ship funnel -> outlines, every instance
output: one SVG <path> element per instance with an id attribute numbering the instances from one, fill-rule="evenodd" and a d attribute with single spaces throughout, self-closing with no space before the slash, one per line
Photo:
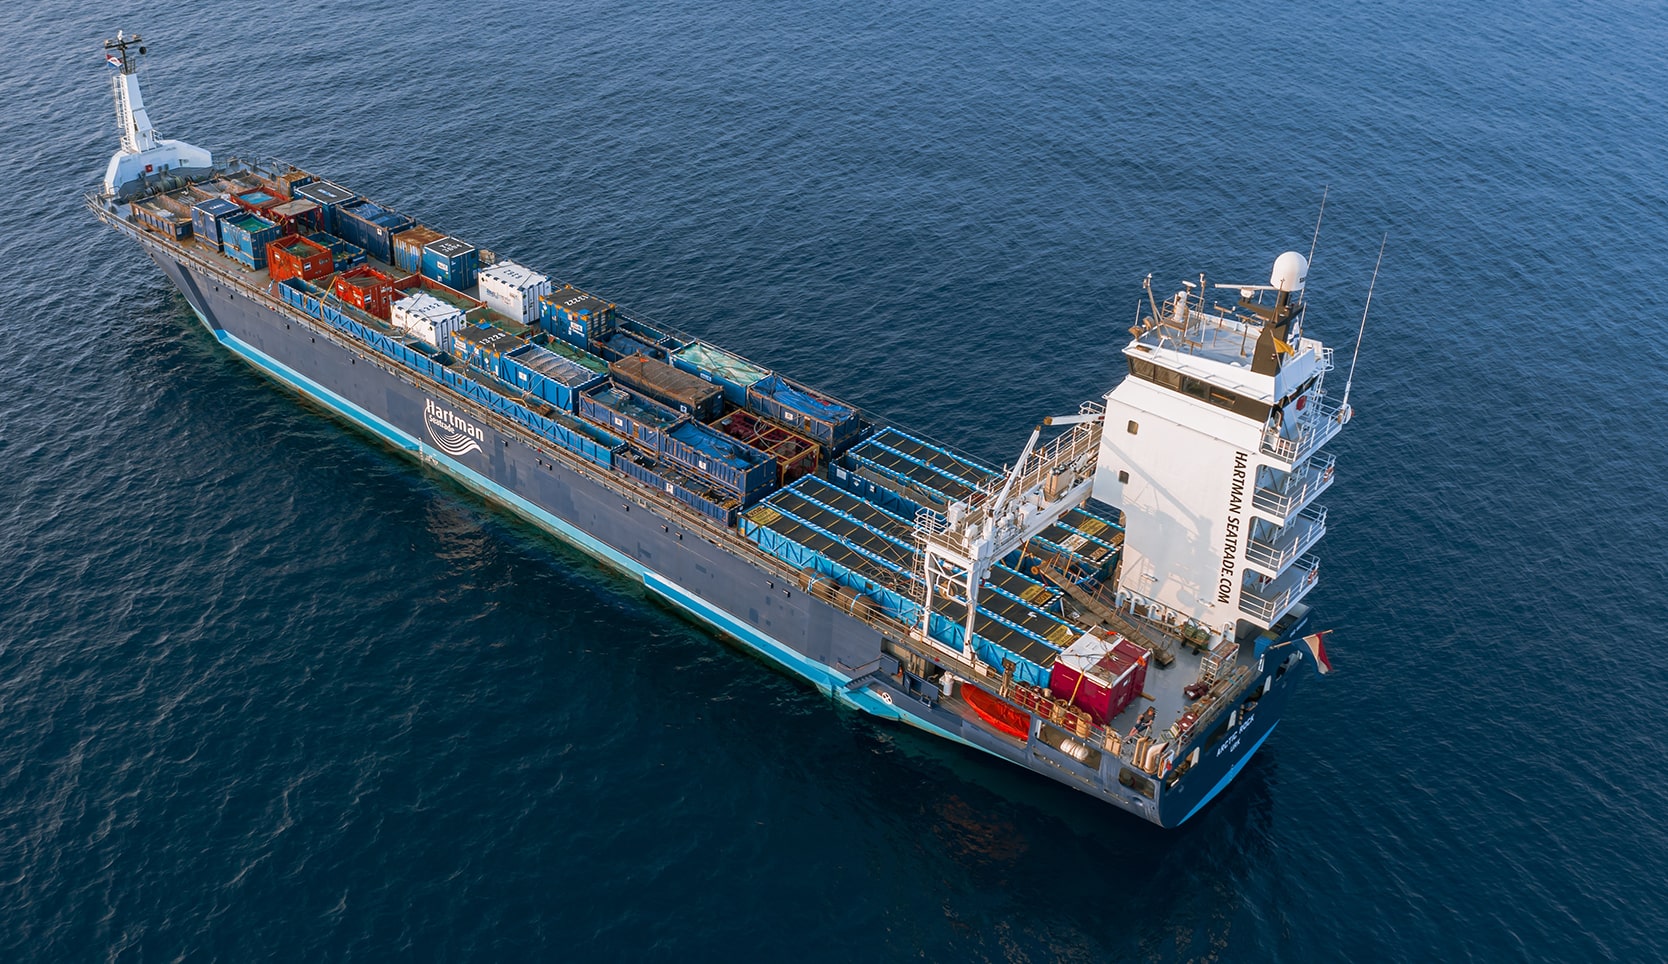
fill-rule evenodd
<path id="1" fill-rule="evenodd" d="M 1309 263 L 1305 256 L 1295 251 L 1289 251 L 1282 254 L 1275 260 L 1271 274 L 1270 286 L 1285 294 L 1304 290 Z"/>

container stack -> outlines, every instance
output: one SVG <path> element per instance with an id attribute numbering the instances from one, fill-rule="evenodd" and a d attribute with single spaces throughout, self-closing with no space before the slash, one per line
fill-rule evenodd
<path id="1" fill-rule="evenodd" d="M 412 219 L 384 209 L 368 201 L 340 205 L 336 211 L 336 227 L 335 234 L 363 249 L 368 257 L 391 265 L 393 260 L 392 239 L 394 234 L 405 230 L 413 224 Z"/>
<path id="2" fill-rule="evenodd" d="M 295 197 L 312 201 L 319 205 L 322 229 L 332 234 L 339 234 L 337 223 L 337 212 L 343 206 L 356 200 L 358 196 L 337 185 L 327 182 L 316 181 L 295 187 Z"/>
<path id="3" fill-rule="evenodd" d="M 615 322 L 616 305 L 569 285 L 540 299 L 540 311 L 545 323 L 545 330 L 584 350 L 613 330 Z"/>
<path id="4" fill-rule="evenodd" d="M 459 291 L 463 291 L 475 285 L 479 269 L 479 252 L 475 246 L 454 237 L 443 237 L 424 245 L 422 254 L 421 273 L 430 279 Z"/>
<path id="5" fill-rule="evenodd" d="M 221 249 L 221 235 L 219 219 L 237 212 L 241 209 L 233 202 L 225 198 L 216 197 L 200 201 L 192 207 L 192 217 L 194 233 L 198 240 L 217 250 Z"/>
<path id="6" fill-rule="evenodd" d="M 239 212 L 219 218 L 222 247 L 226 254 L 252 270 L 259 270 L 266 267 L 267 245 L 279 236 L 279 228 L 272 222 L 251 213 Z"/>
<path id="7" fill-rule="evenodd" d="M 311 282 L 334 273 L 334 257 L 330 249 L 308 239 L 296 236 L 288 236 L 269 243 L 267 250 L 269 275 L 275 282 L 297 277 Z"/>
<path id="8" fill-rule="evenodd" d="M 452 343 L 452 336 L 465 326 L 465 315 L 462 310 L 423 291 L 414 291 L 391 304 L 387 316 L 394 328 L 415 336 L 437 348 L 442 348 Z"/>
<path id="9" fill-rule="evenodd" d="M 532 325 L 538 322 L 540 315 L 540 299 L 552 292 L 549 277 L 509 260 L 505 260 L 480 270 L 478 278 L 480 299 L 497 312 L 524 325 Z"/>
<path id="10" fill-rule="evenodd" d="M 341 273 L 337 276 L 331 291 L 343 301 L 375 317 L 385 321 L 389 320 L 393 292 L 392 281 L 387 275 L 368 266 L 361 266 Z"/>
<path id="11" fill-rule="evenodd" d="M 445 238 L 444 234 L 424 226 L 418 225 L 393 235 L 393 249 L 394 259 L 392 264 L 404 272 L 411 274 L 421 274 L 423 249 L 428 243 Z"/>
<path id="12" fill-rule="evenodd" d="M 634 355 L 610 363 L 609 370 L 615 380 L 662 404 L 687 414 L 699 421 L 708 422 L 722 413 L 723 397 L 721 389 L 691 374 L 642 355 Z"/>

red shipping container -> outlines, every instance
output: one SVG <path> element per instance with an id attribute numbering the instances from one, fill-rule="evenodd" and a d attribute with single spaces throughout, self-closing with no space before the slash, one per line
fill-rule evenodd
<path id="1" fill-rule="evenodd" d="M 333 255 L 329 249 L 308 239 L 297 236 L 291 236 L 278 239 L 270 243 L 267 250 L 269 276 L 275 281 L 298 277 L 311 281 L 328 276 L 334 269 Z"/>
<path id="2" fill-rule="evenodd" d="M 1049 685 L 1051 693 L 1084 709 L 1097 724 L 1103 725 L 1123 711 L 1144 689 L 1149 654 L 1146 650 L 1120 637 L 1109 640 L 1087 633 L 1058 657 L 1051 668 Z"/>
<path id="3" fill-rule="evenodd" d="M 392 280 L 387 275 L 367 266 L 360 266 L 338 275 L 332 289 L 334 294 L 345 302 L 383 320 L 389 320 L 393 289 Z"/>

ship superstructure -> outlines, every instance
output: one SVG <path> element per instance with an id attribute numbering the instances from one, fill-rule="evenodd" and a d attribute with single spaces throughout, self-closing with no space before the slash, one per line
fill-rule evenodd
<path id="1" fill-rule="evenodd" d="M 1305 257 L 1280 255 L 1269 285 L 1246 286 L 1227 308 L 1211 301 L 1202 278 L 1162 304 L 1149 295 L 1124 352 L 1130 374 L 1101 400 L 1041 421 L 1012 466 L 994 467 L 692 335 L 642 320 L 603 297 L 437 229 L 287 163 L 228 157 L 156 137 L 143 108 L 134 67 L 138 37 L 108 41 L 123 141 L 89 205 L 104 222 L 140 243 L 221 343 L 271 376 L 640 581 L 648 592 L 850 705 L 996 755 L 1168 827 L 1186 821 L 1230 782 L 1273 730 L 1307 650 L 1291 644 L 1305 628 L 1324 514 L 1312 501 L 1332 480 L 1332 458 L 1319 450 L 1349 416 L 1323 392 L 1332 352 L 1302 333 Z"/>

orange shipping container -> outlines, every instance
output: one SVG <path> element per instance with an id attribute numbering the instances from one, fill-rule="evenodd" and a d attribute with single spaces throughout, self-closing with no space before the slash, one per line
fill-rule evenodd
<path id="1" fill-rule="evenodd" d="M 270 242 L 267 253 L 269 275 L 275 282 L 297 277 L 310 281 L 319 279 L 331 274 L 334 269 L 333 256 L 329 249 L 310 240 L 295 235 Z"/>
<path id="2" fill-rule="evenodd" d="M 389 320 L 393 289 L 392 280 L 386 275 L 367 266 L 360 266 L 343 273 L 337 277 L 332 289 L 334 294 L 345 302 L 383 320 Z"/>

